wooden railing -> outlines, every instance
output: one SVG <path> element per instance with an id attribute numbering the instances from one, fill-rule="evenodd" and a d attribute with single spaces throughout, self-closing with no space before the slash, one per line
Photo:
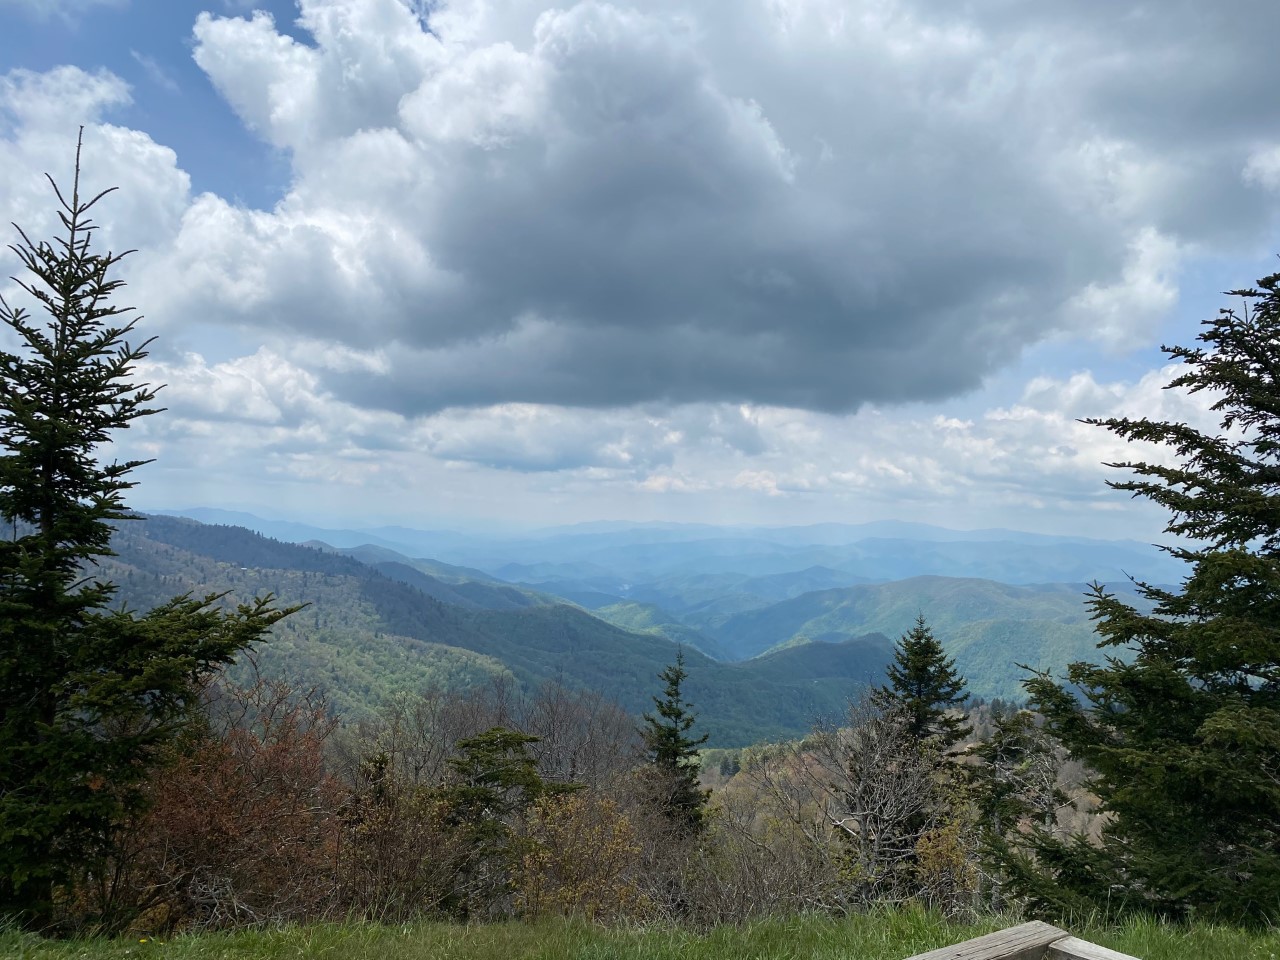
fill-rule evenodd
<path id="1" fill-rule="evenodd" d="M 1039 921 L 1033 921 L 963 942 L 917 955 L 907 960 L 1138 960 L 1130 956 L 1071 936 L 1068 932 Z"/>

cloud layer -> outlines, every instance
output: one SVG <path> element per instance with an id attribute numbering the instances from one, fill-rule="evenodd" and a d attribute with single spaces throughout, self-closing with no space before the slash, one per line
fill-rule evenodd
<path id="1" fill-rule="evenodd" d="M 280 36 L 269 19 L 200 19 L 196 59 L 251 128 L 295 157 L 296 187 L 270 218 L 242 219 L 234 233 L 241 257 L 210 283 L 231 290 L 247 275 L 309 276 L 309 299 L 299 304 L 297 283 L 256 284 L 257 296 L 224 303 L 228 318 L 268 315 L 295 334 L 324 333 L 354 347 L 395 344 L 392 363 L 378 376 L 335 377 L 335 388 L 365 404 L 408 412 L 501 400 L 609 407 L 649 401 L 756 402 L 824 410 L 854 409 L 862 402 L 941 398 L 976 386 L 1030 343 L 1065 328 L 1128 345 L 1173 302 L 1168 276 L 1181 250 L 1225 233 L 1258 236 L 1270 208 L 1259 195 L 1258 122 L 1224 94 L 1268 105 L 1277 71 L 1254 61 L 1215 91 L 1190 90 L 1195 62 L 1216 62 L 1213 45 L 1239 42 L 1233 24 L 1187 3 L 1152 23 L 1141 5 L 1092 6 L 1073 17 L 1030 17 L 1015 6 L 985 20 L 945 19 L 911 3 L 767 2 L 645 5 L 644 11 L 594 1 L 546 11 L 537 4 L 447 4 L 425 25 L 397 0 L 307 0 L 300 9 L 314 48 Z M 223 222 L 192 217 L 190 254 L 222 241 Z M 1152 88 L 1153 62 L 1175 75 L 1171 89 Z"/>
<path id="2" fill-rule="evenodd" d="M 871 406 L 849 415 L 765 406 L 694 404 L 601 411 L 549 405 L 501 404 L 410 417 L 359 407 L 328 392 L 316 376 L 267 350 L 233 363 L 210 363 L 198 355 L 146 365 L 145 376 L 170 385 L 162 396 L 170 412 L 140 424 L 128 439 L 128 455 L 161 456 L 169 467 L 145 485 L 152 505 L 201 502 L 232 489 L 249 502 L 286 502 L 301 510 L 323 510 L 329 500 L 370 516 L 473 517 L 569 521 L 587 516 L 766 522 L 904 517 L 956 526 L 1009 526 L 1105 536 L 1155 537 L 1163 518 L 1106 488 L 1103 481 L 1120 477 L 1102 463 L 1168 457 L 1162 449 L 1124 443 L 1102 429 L 1078 422 L 1082 417 L 1149 416 L 1216 429 L 1210 398 L 1165 390 L 1176 369 L 1156 369 L 1135 382 L 1100 382 L 1088 373 L 1032 379 L 1013 403 L 990 407 L 970 418 Z"/>
<path id="3" fill-rule="evenodd" d="M 1088 3 L 1052 14 L 1009 3 L 939 12 L 910 1 L 753 0 L 693 5 L 664 0 L 636 8 L 590 0 L 551 10 L 538 3 L 443 3 L 425 19 L 404 0 L 302 0 L 298 42 L 262 13 L 236 18 L 202 13 L 194 27 L 196 61 L 248 128 L 289 156 L 295 179 L 272 211 L 245 209 L 212 194 L 191 198 L 168 244 L 154 246 L 140 280 L 152 315 L 171 323 L 189 315 L 270 342 L 284 354 L 302 338 L 383 357 L 375 366 L 323 370 L 326 386 L 357 404 L 406 414 L 508 402 L 604 407 L 649 403 L 757 403 L 836 412 L 872 403 L 937 399 L 975 388 L 1031 344 L 1053 335 L 1084 335 L 1116 348 L 1142 343 L 1176 300 L 1178 264 L 1209 244 L 1253 252 L 1268 239 L 1276 209 L 1276 87 L 1280 66 L 1261 39 L 1280 29 L 1280 7 L 1257 3 L 1249 30 L 1197 4 Z M 81 93 L 81 113 L 109 104 L 118 91 Z M 177 169 L 150 179 L 180 197 Z"/>
<path id="4" fill-rule="evenodd" d="M 42 170 L 67 172 L 74 127 L 86 123 L 86 189 L 120 185 L 104 219 L 103 243 L 140 248 L 124 272 L 160 339 L 150 374 L 167 383 L 172 415 L 139 431 L 136 441 L 209 478 L 253 468 L 281 481 L 389 491 L 465 475 L 475 501 L 508 495 L 517 474 L 550 498 L 702 496 L 861 504 L 915 502 L 935 511 L 970 501 L 982 516 L 1008 509 L 1058 511 L 1103 497 L 1098 460 L 1119 454 L 1073 417 L 1123 410 L 1154 415 L 1172 401 L 1153 378 L 1110 384 L 1064 371 L 1028 385 L 1017 402 L 981 403 L 963 417 L 933 404 L 980 388 L 1040 341 L 1071 341 L 1114 353 L 1151 345 L 1156 326 L 1178 305 L 1183 269 L 1205 257 L 1255 256 L 1275 239 L 1280 200 L 1280 62 L 1270 48 L 1280 28 L 1280 5 L 1092 0 L 1067 6 L 1000 2 L 939 7 L 920 0 L 653 0 L 643 5 L 585 0 L 551 8 L 544 0 L 299 0 L 297 24 L 278 24 L 265 13 L 199 14 L 192 33 L 194 60 L 245 127 L 288 160 L 290 185 L 270 210 L 192 190 L 180 156 L 145 133 L 109 122 L 131 94 L 119 77 L 70 66 L 0 75 L 0 206 L 38 235 L 52 226 Z"/>

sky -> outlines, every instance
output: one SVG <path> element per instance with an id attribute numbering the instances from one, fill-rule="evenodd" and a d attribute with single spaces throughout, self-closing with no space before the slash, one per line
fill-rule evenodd
<path id="1" fill-rule="evenodd" d="M 931 2 L 924 0 L 438 0 L 0 0 L 0 221 L 51 238 L 57 225 L 46 173 L 69 184 L 78 127 L 84 125 L 83 190 L 119 187 L 96 210 L 101 250 L 137 249 L 120 265 L 121 302 L 139 307 L 138 335 L 157 337 L 137 376 L 162 385 L 165 410 L 118 435 L 107 456 L 151 458 L 129 500 L 138 509 L 214 506 L 328 525 L 542 525 L 608 519 L 781 524 L 889 519 L 1159 541 L 1164 515 L 1105 486 L 1124 474 L 1103 464 L 1167 454 L 1125 445 L 1081 417 L 1146 416 L 1216 428 L 1208 396 L 1174 394 L 1161 344 L 1189 343 L 1235 290 L 1280 269 L 1280 68 L 1280 5 L 1270 0 L 1127 0 Z M 5 250 L 0 277 L 19 270 Z"/>

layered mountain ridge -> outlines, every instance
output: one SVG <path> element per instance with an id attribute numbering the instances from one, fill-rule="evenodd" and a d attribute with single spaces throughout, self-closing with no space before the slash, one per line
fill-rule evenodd
<path id="1" fill-rule="evenodd" d="M 305 603 L 255 655 L 262 670 L 324 689 L 339 710 L 351 717 L 375 710 L 386 698 L 433 683 L 466 687 L 504 677 L 529 686 L 551 680 L 601 691 L 637 714 L 650 707 L 658 672 L 683 649 L 690 676 L 686 691 L 716 746 L 800 734 L 882 677 L 894 640 L 924 614 L 978 696 L 1020 698 L 1023 666 L 1060 671 L 1070 661 L 1098 656 L 1084 598 L 1085 579 L 1105 579 L 1123 564 L 1158 583 L 1176 580 L 1181 570 L 1169 557 L 1139 544 L 992 531 L 958 532 L 907 524 L 728 530 L 697 525 L 589 525 L 506 538 L 395 528 L 332 530 L 211 511 L 189 511 L 209 520 L 240 520 L 259 529 L 160 514 L 121 525 L 107 570 L 131 605 L 144 608 L 178 593 L 226 593 L 228 603 L 270 591 L 284 603 Z M 1023 579 L 1003 582 L 971 573 L 1019 566 Z M 413 556 L 414 544 L 435 546 L 433 556 Z M 1119 588 L 1132 591 L 1121 569 Z"/>

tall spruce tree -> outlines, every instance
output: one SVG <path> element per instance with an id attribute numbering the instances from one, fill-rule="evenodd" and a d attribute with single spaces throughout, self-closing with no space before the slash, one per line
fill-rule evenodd
<path id="1" fill-rule="evenodd" d="M 1026 683 L 1035 704 L 1066 747 L 1097 773 L 1091 786 L 1107 816 L 1100 846 L 1079 837 L 1061 843 L 1043 831 L 1032 839 L 1035 856 L 1015 863 L 1023 889 L 1045 908 L 1074 909 L 1106 906 L 1265 923 L 1280 922 L 1280 279 L 1280 273 L 1259 281 L 1259 289 L 1231 291 L 1242 303 L 1205 322 L 1197 347 L 1165 347 L 1166 353 L 1186 366 L 1168 387 L 1209 393 L 1222 431 L 1207 434 L 1186 424 L 1117 418 L 1091 421 L 1130 441 L 1144 441 L 1165 447 L 1166 459 L 1108 464 L 1134 475 L 1109 486 L 1156 502 L 1172 513 L 1165 531 L 1183 539 L 1168 551 L 1191 565 L 1180 591 L 1140 583 L 1139 591 L 1155 608 L 1144 614 L 1095 584 L 1089 597 L 1102 648 L 1117 651 L 1101 664 L 1073 663 L 1066 674 L 1073 690 L 1039 674 Z"/>
<path id="2" fill-rule="evenodd" d="M 700 763 L 698 748 L 707 741 L 709 734 L 694 737 L 689 734 L 697 719 L 691 704 L 683 699 L 682 686 L 688 675 L 684 668 L 684 652 L 678 651 L 674 662 L 658 675 L 665 685 L 663 698 L 653 697 L 657 714 L 644 713 L 641 733 L 648 752 L 648 758 L 657 780 L 659 803 L 665 815 L 687 832 L 696 832 L 702 827 L 704 810 L 709 794 L 698 786 Z"/>
<path id="3" fill-rule="evenodd" d="M 216 598 L 178 598 L 143 616 L 109 606 L 116 588 L 93 575 L 97 559 L 109 555 L 113 525 L 130 518 L 122 500 L 138 461 L 116 462 L 105 459 L 111 434 L 156 411 L 154 387 L 134 381 L 134 369 L 148 346 L 127 343 L 136 321 L 111 300 L 122 283 L 109 275 L 125 254 L 93 254 L 90 211 L 108 191 L 84 201 L 80 194 L 80 150 L 77 146 L 75 178 L 69 198 L 49 179 L 60 206 L 61 234 L 55 242 L 34 241 L 18 228 L 19 242 L 10 247 L 23 266 L 25 279 L 13 278 L 45 317 L 37 323 L 26 310 L 0 299 L 0 317 L 18 352 L 0 351 L 0 514 L 7 528 L 0 542 L 0 914 L 31 928 L 49 928 L 59 889 L 78 873 L 91 876 L 111 845 L 114 828 L 143 802 L 141 787 L 159 747 L 176 733 L 196 701 L 197 684 L 212 668 L 227 663 L 285 613 L 263 600 L 228 614 L 216 608 Z"/>
<path id="4" fill-rule="evenodd" d="M 896 647 L 894 661 L 888 668 L 888 684 L 877 689 L 873 699 L 880 707 L 904 711 L 907 718 L 907 733 L 915 740 L 935 739 L 938 746 L 945 750 L 972 732 L 963 719 L 948 712 L 968 699 L 965 680 L 956 671 L 954 660 L 947 657 L 941 643 L 934 637 L 923 615 L 919 615 L 912 629 L 901 637 Z"/>

